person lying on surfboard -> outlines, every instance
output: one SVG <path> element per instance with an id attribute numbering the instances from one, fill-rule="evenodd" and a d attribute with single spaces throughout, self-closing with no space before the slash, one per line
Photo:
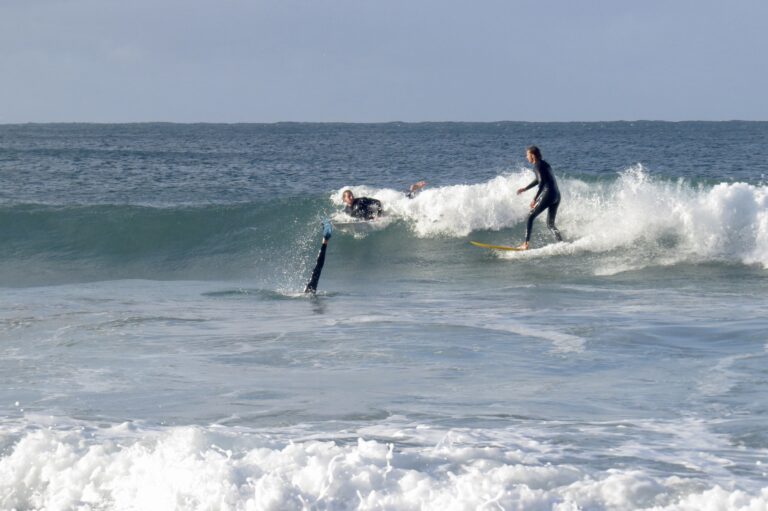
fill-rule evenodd
<path id="1" fill-rule="evenodd" d="M 561 197 L 551 166 L 542 159 L 540 148 L 533 145 L 526 148 L 526 159 L 532 164 L 536 177 L 530 184 L 517 190 L 518 195 L 538 185 L 538 190 L 530 205 L 530 210 L 527 220 L 525 242 L 518 247 L 526 251 L 529 246 L 533 220 L 545 210 L 548 210 L 547 226 L 554 235 L 557 241 L 562 241 L 562 235 L 555 225 L 555 220 Z"/>
<path id="2" fill-rule="evenodd" d="M 343 191 L 342 196 L 342 200 L 345 205 L 345 212 L 352 217 L 367 220 L 373 220 L 381 216 L 383 209 L 381 201 L 367 197 L 363 197 L 355 198 L 352 191 L 348 189 Z M 412 198 L 416 196 L 427 183 L 424 181 L 420 181 L 411 185 L 406 193 L 407 198 Z"/>

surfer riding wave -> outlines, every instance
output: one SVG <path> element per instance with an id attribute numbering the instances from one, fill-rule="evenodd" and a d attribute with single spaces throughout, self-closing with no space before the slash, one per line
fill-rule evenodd
<path id="1" fill-rule="evenodd" d="M 527 218 L 525 241 L 518 248 L 528 250 L 534 219 L 544 211 L 548 209 L 547 226 L 554 235 L 557 241 L 562 241 L 562 236 L 555 224 L 555 220 L 560 203 L 561 197 L 551 166 L 542 159 L 540 149 L 536 146 L 529 146 L 526 150 L 526 158 L 532 165 L 536 176 L 534 180 L 526 186 L 517 190 L 518 195 L 538 185 L 537 192 L 530 205 L 531 209 Z"/>

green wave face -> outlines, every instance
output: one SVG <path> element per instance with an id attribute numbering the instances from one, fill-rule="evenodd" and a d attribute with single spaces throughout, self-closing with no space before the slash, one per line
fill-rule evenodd
<path id="1" fill-rule="evenodd" d="M 262 203 L 163 208 L 123 205 L 62 206 L 30 205 L 5 206 L 0 209 L 0 274 L 5 285 L 41 284 L 83 280 L 100 280 L 116 278 L 199 278 L 237 276 L 254 265 L 276 259 L 291 246 L 295 249 L 312 231 L 312 217 L 317 215 L 320 201 L 304 200 L 284 200 Z"/>

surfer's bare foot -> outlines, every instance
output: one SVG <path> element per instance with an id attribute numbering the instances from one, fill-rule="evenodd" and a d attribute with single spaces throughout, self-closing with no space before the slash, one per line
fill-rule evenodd
<path id="1" fill-rule="evenodd" d="M 522 250 L 528 250 L 529 246 L 529 243 L 527 242 L 525 242 L 523 243 L 516 248 L 518 248 Z"/>

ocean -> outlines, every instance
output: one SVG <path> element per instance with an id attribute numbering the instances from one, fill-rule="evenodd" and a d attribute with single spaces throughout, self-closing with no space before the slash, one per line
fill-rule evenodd
<path id="1" fill-rule="evenodd" d="M 766 510 L 768 502 L 768 122 L 683 122 L 279 124 L 0 124 L 0 510 L 22 510 Z M 471 247 L 469 240 L 495 244 L 520 244 L 533 191 L 514 194 L 534 178 L 524 154 L 528 144 L 537 144 L 553 168 L 563 197 L 556 221 L 565 241 L 556 243 L 542 215 L 534 224 L 530 251 L 501 253 Z M 386 216 L 365 229 L 345 228 L 341 191 L 381 199 Z M 336 223 L 316 296 L 302 293 L 318 253 L 323 218 Z M 402 192 L 422 178 L 428 186 L 412 200 Z"/>

